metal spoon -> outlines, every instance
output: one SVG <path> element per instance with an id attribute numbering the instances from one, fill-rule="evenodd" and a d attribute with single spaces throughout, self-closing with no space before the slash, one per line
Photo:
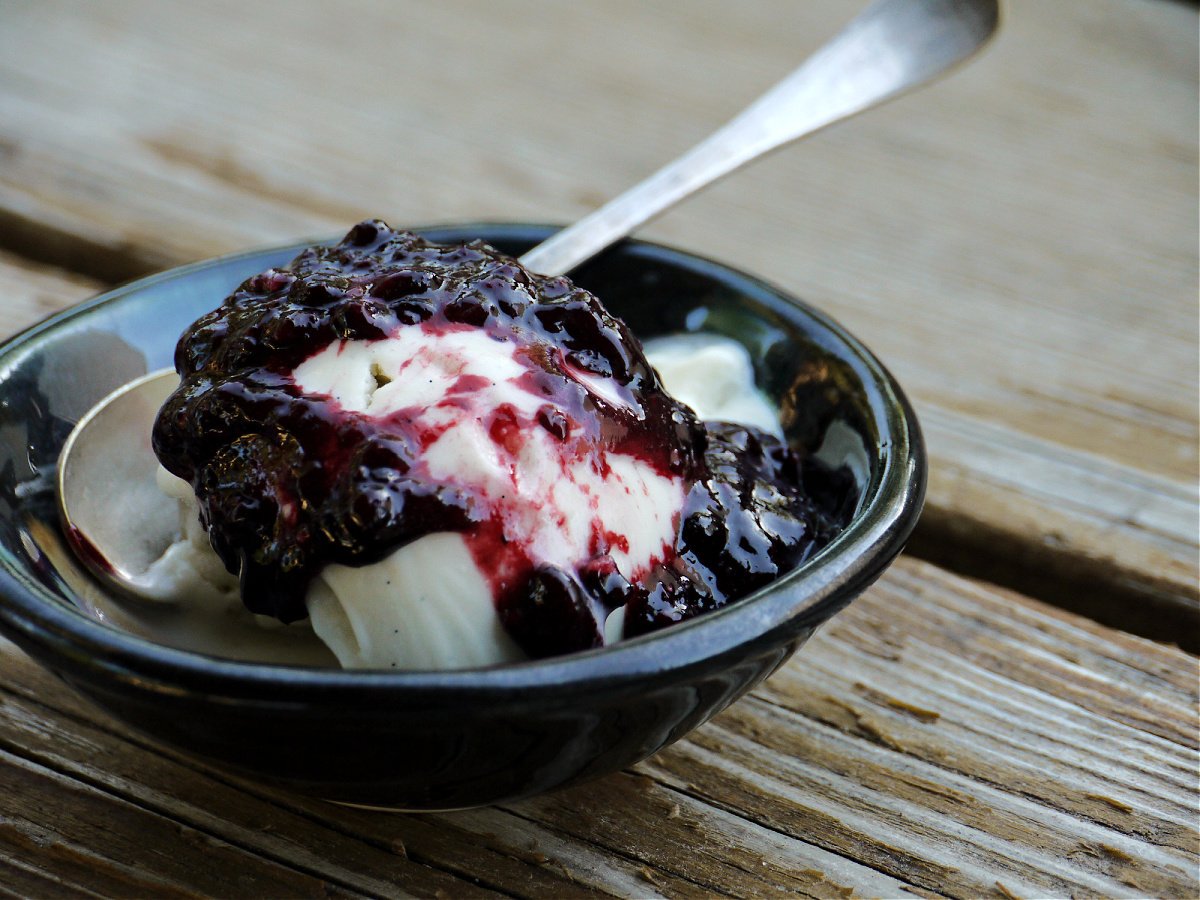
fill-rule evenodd
<path id="1" fill-rule="evenodd" d="M 529 269 L 549 276 L 566 273 L 679 201 L 765 153 L 928 82 L 974 54 L 996 32 L 999 0 L 877 0 L 804 64 L 702 143 L 631 189 L 526 253 L 520 260 Z M 157 466 L 147 440 L 157 408 L 176 383 L 175 373 L 168 371 L 141 378 L 104 399 L 77 425 L 63 448 L 58 471 L 58 499 L 65 532 L 77 555 L 99 579 L 122 593 L 137 593 L 138 577 L 170 537 L 170 528 L 158 520 L 175 514 L 143 509 L 143 516 L 113 514 L 120 505 L 143 507 L 156 493 L 154 474 Z M 122 470 L 115 478 L 113 466 L 119 462 Z"/>

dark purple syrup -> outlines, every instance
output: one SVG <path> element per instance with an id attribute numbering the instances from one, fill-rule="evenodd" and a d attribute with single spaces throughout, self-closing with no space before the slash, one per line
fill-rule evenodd
<path id="1" fill-rule="evenodd" d="M 461 531 L 481 568 L 489 572 L 500 618 L 513 638 L 534 658 L 598 646 L 606 613 L 626 603 L 626 635 L 640 634 L 689 618 L 754 590 L 806 559 L 830 539 L 836 528 L 805 495 L 800 462 L 784 444 L 757 429 L 700 421 L 665 392 L 632 333 L 591 295 L 564 278 L 539 277 L 483 243 L 440 247 L 376 221 L 359 223 L 337 246 L 309 248 L 286 267 L 251 277 L 217 309 L 195 322 L 180 339 L 174 362 L 183 382 L 159 413 L 153 436 L 155 452 L 168 470 L 192 483 L 212 545 L 230 572 L 240 573 L 242 599 L 250 610 L 289 622 L 305 617 L 304 597 L 311 579 L 327 564 L 365 565 L 428 533 Z M 497 446 L 516 452 L 527 428 L 545 429 L 571 456 L 588 449 L 602 465 L 606 452 L 629 455 L 686 486 L 676 541 L 628 581 L 609 554 L 621 546 L 620 522 L 593 531 L 589 558 L 570 569 L 537 561 L 507 530 L 499 498 L 428 477 L 421 453 L 437 436 L 402 411 L 381 417 L 346 410 L 333 398 L 303 393 L 291 373 L 303 362 L 337 341 L 379 341 L 414 326 L 431 335 L 478 328 L 497 341 L 514 342 L 527 369 L 521 384 L 545 401 L 528 422 L 505 408 L 490 410 L 482 423 Z M 605 380 L 624 403 L 608 403 L 582 386 L 578 374 Z M 479 389 L 466 375 L 451 394 Z"/>

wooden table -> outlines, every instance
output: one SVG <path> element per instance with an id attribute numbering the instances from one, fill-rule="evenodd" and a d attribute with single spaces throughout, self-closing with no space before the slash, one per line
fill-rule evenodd
<path id="1" fill-rule="evenodd" d="M 984 57 L 942 84 L 776 155 L 662 219 L 644 234 L 754 271 L 829 310 L 881 354 L 916 401 L 933 457 L 928 506 L 908 555 L 760 689 L 670 749 L 618 776 L 525 802 L 457 814 L 389 815 L 355 811 L 247 784 L 144 740 L 78 699 L 7 644 L 0 647 L 0 895 L 436 895 L 1171 896 L 1198 896 L 1197 771 L 1197 9 L 1165 0 L 1011 0 L 1004 32 Z M 787 71 L 847 19 L 854 5 L 830 0 L 538 2 L 341 3 L 0 0 L 0 336 L 118 281 L 206 256 L 337 232 L 367 215 L 406 225 L 485 219 L 571 220 L 688 146 Z"/>

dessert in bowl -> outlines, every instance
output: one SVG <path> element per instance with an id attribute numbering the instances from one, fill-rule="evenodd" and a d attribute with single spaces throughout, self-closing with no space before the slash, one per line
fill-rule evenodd
<path id="1" fill-rule="evenodd" d="M 53 473 L 58 449 L 74 421 L 114 387 L 169 363 L 179 334 L 248 277 L 288 262 L 300 248 L 246 254 L 181 269 L 123 288 L 38 326 L 7 344 L 0 359 L 0 519 L 4 546 L 0 555 L 0 625 L 23 647 L 109 710 L 157 738 L 255 777 L 346 802 L 412 809 L 468 806 L 522 796 L 625 766 L 659 749 L 718 711 L 780 664 L 823 621 L 867 586 L 899 551 L 920 510 L 925 464 L 917 425 L 900 390 L 875 358 L 835 324 L 769 286 L 724 266 L 654 245 L 628 241 L 583 267 L 573 275 L 641 338 L 683 332 L 723 334 L 748 350 L 758 385 L 779 409 L 782 434 L 794 452 L 832 476 L 814 487 L 824 508 L 844 517 L 839 531 L 778 577 L 738 600 L 647 634 L 626 628 L 624 639 L 603 648 L 594 640 L 569 655 L 540 654 L 527 635 L 518 637 L 528 655 L 548 658 L 450 670 L 342 670 L 228 659 L 169 646 L 101 621 L 96 588 L 68 550 L 54 521 Z M 517 254 L 551 231 L 533 226 L 468 226 L 420 231 L 438 244 L 479 238 Z"/>

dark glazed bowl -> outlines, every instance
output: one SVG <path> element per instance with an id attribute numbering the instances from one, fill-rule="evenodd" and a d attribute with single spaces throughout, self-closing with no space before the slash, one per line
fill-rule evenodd
<path id="1" fill-rule="evenodd" d="M 777 668 L 826 620 L 866 588 L 898 554 L 920 511 L 925 479 L 924 450 L 913 411 L 892 378 L 866 349 L 827 317 L 753 278 L 708 260 L 650 244 L 628 241 L 575 273 L 577 278 L 644 337 L 679 331 L 712 331 L 737 338 L 752 352 L 760 385 L 780 404 L 790 441 L 854 477 L 858 504 L 844 533 L 803 567 L 742 601 L 662 632 L 573 656 L 494 668 L 443 672 L 369 672 L 280 666 L 231 661 L 173 649 L 117 630 L 81 612 L 78 588 L 88 578 L 66 549 L 56 519 L 53 488 L 57 455 L 74 422 L 108 392 L 140 374 L 169 366 L 178 334 L 199 315 L 214 307 L 247 276 L 291 260 L 301 246 L 244 254 L 184 267 L 114 290 L 28 330 L 0 348 L 0 629 L 38 660 L 105 709 L 155 738 L 259 780 L 340 801 L 406 809 L 457 808 L 514 799 L 620 769 L 659 750 L 710 718 Z M 551 233 L 549 227 L 524 225 L 473 225 L 420 230 L 436 242 L 480 238 L 516 254 Z"/>

